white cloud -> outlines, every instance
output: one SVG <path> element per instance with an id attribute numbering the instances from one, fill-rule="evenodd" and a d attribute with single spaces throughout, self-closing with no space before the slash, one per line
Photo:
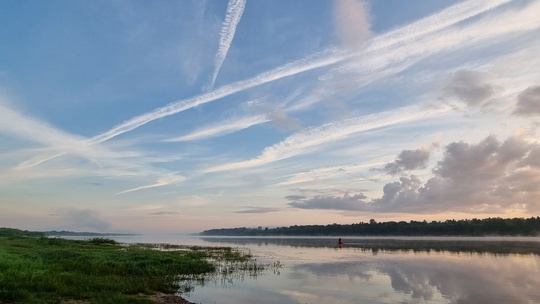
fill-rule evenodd
<path id="1" fill-rule="evenodd" d="M 370 17 L 367 11 L 365 3 L 363 1 L 355 0 L 334 0 L 335 10 L 335 22 L 338 34 L 339 35 L 344 46 L 353 50 L 356 50 L 366 45 L 366 41 L 370 38 L 372 34 L 370 30 Z"/>
<path id="2" fill-rule="evenodd" d="M 499 213 L 520 211 L 538 212 L 540 208 L 540 173 L 538 145 L 533 142 L 529 142 L 520 137 L 511 137 L 500 143 L 495 136 L 489 136 L 477 144 L 470 144 L 463 142 L 454 142 L 446 146 L 445 154 L 433 170 L 433 176 L 424 182 L 414 175 L 400 177 L 398 181 L 384 184 L 382 197 L 368 200 L 362 195 L 353 197 L 325 196 L 306 197 L 289 204 L 293 207 L 305 209 L 326 209 L 380 212 L 425 213 L 455 211 L 477 213 Z"/>

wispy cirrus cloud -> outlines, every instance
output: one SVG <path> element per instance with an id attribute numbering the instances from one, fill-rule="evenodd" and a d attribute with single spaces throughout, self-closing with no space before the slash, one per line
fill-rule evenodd
<path id="1" fill-rule="evenodd" d="M 292 157 L 318 149 L 331 142 L 343 139 L 354 134 L 371 130 L 422 119 L 431 118 L 435 117 L 449 111 L 450 107 L 443 107 L 436 109 L 422 109 L 416 106 L 412 106 L 395 111 L 384 112 L 355 118 L 306 129 L 288 137 L 279 143 L 266 148 L 262 152 L 258 157 L 249 160 L 231 163 L 212 167 L 205 170 L 205 172 L 215 172 L 248 168 L 262 165 L 279 160 Z"/>
<path id="2" fill-rule="evenodd" d="M 508 2 L 503 0 L 466 1 L 443 10 L 438 13 L 376 37 L 372 41 L 368 48 L 362 52 L 359 58 L 357 53 L 350 53 L 333 50 L 313 55 L 266 72 L 249 79 L 233 83 L 203 94 L 174 102 L 166 106 L 133 118 L 107 131 L 88 140 L 81 139 L 82 147 L 86 148 L 108 140 L 157 119 L 178 113 L 202 104 L 208 103 L 253 87 L 315 69 L 329 66 L 353 58 L 358 58 L 341 66 L 337 71 L 362 71 L 366 75 L 374 71 L 382 72 L 378 77 L 376 72 L 366 78 L 381 77 L 397 72 L 418 60 L 418 56 L 450 48 L 467 41 L 471 28 L 466 27 L 452 33 L 454 39 L 439 38 L 440 43 L 433 43 L 432 38 L 437 37 L 432 34 Z M 317 139 L 294 144 L 299 148 L 291 148 L 288 153 L 286 148 L 275 149 L 279 146 L 289 146 L 289 142 L 299 138 L 289 137 L 283 142 L 265 149 L 260 156 L 252 160 L 212 167 L 208 171 L 218 171 L 255 166 L 296 155 L 302 151 L 309 151 L 316 148 Z M 482 27 L 484 37 L 508 33 L 538 26 L 538 19 L 531 18 L 530 7 L 526 7 L 517 17 L 509 13 L 503 16 L 513 26 L 503 27 L 486 24 Z M 259 117 L 252 120 L 232 122 L 219 126 L 214 126 L 196 131 L 189 135 L 176 138 L 170 141 L 179 141 L 209 137 L 233 132 L 265 121 Z M 64 154 L 63 145 L 55 145 L 60 148 L 52 155 L 25 163 L 26 167 L 43 163 Z M 400 67 L 387 66 L 401 61 L 405 63 Z M 522 22 L 512 23 L 513 18 L 520 18 Z M 435 48 L 426 53 L 425 46 Z M 493 30 L 493 33 L 484 33 L 486 29 Z M 412 42 L 404 51 L 404 46 Z M 135 191 L 136 187 L 125 191 Z M 153 185 L 142 186 L 144 189 Z M 412 61 L 406 58 L 416 58 Z M 365 79 L 368 83 L 373 80 Z M 325 125 L 321 129 L 329 127 Z M 336 134 L 342 134 L 339 130 Z M 295 110 L 293 105 L 290 109 Z M 313 128 L 306 131 L 311 132 Z"/>
<path id="3" fill-rule="evenodd" d="M 213 125 L 202 128 L 194 131 L 186 135 L 169 139 L 165 141 L 172 142 L 178 142 L 183 141 L 198 140 L 224 135 L 242 130 L 258 124 L 264 123 L 270 120 L 264 115 L 258 115 L 256 116 L 247 116 L 233 120 L 224 121 L 217 125 Z"/>
<path id="4" fill-rule="evenodd" d="M 246 4 L 246 0 L 229 0 L 226 13 L 225 19 L 223 22 L 220 33 L 218 49 L 214 59 L 214 70 L 208 85 L 206 86 L 205 91 L 211 90 L 213 88 L 229 49 L 233 40 L 238 24 L 240 21 Z"/>
<path id="5" fill-rule="evenodd" d="M 123 194 L 152 188 L 165 186 L 185 181 L 187 179 L 183 176 L 179 175 L 175 173 L 170 173 L 158 179 L 155 183 L 147 185 L 137 187 L 125 190 L 117 193 L 118 194 Z"/>
<path id="6" fill-rule="evenodd" d="M 354 164 L 347 164 L 338 166 L 326 167 L 322 168 L 314 169 L 308 171 L 296 173 L 285 181 L 279 183 L 279 185 L 293 185 L 297 184 L 310 183 L 316 181 L 324 181 L 334 179 L 338 176 L 347 176 L 347 175 L 360 173 L 369 168 L 373 168 L 381 165 L 382 161 L 376 160 L 368 163 Z"/>
<path id="7" fill-rule="evenodd" d="M 259 214 L 275 212 L 282 210 L 278 208 L 267 207 L 247 206 L 245 206 L 243 210 L 237 211 L 235 211 L 235 213 L 254 214 Z"/>
<path id="8" fill-rule="evenodd" d="M 466 43 L 471 31 L 482 29 L 483 33 L 482 39 L 488 39 L 493 36 L 502 35 L 508 32 L 517 31 L 533 27 L 538 23 L 530 19 L 530 13 L 526 13 L 526 9 L 522 11 L 523 16 L 519 17 L 529 21 L 519 24 L 514 27 L 500 28 L 492 24 L 484 25 L 485 21 L 479 21 L 484 26 L 479 26 L 475 23 L 460 29 L 454 29 L 442 35 L 436 33 L 460 22 L 503 4 L 509 1 L 484 1 L 475 3 L 465 2 L 450 7 L 438 13 L 405 26 L 375 37 L 367 49 L 349 57 L 344 55 L 343 60 L 355 57 L 353 61 L 347 61 L 332 72 L 344 73 L 349 74 L 352 70 L 356 75 L 354 79 L 355 87 L 370 83 L 378 78 L 388 77 L 399 72 L 433 53 L 455 47 L 461 43 Z M 285 111 L 294 111 L 303 109 L 307 105 L 312 104 L 325 97 L 321 96 L 309 96 L 300 98 L 298 102 L 289 106 Z M 219 134 L 220 129 L 228 130 L 222 134 L 231 133 L 234 129 L 229 127 L 235 124 L 228 122 L 221 127 L 211 127 L 200 131 L 202 136 L 205 132 Z M 237 130 L 242 129 L 246 121 L 239 121 Z M 512 18 L 513 12 L 501 16 L 505 18 Z M 177 138 L 177 140 L 188 140 L 191 136 Z M 449 34 L 453 39 L 439 38 Z M 440 43 L 433 43 L 434 38 L 439 39 Z M 494 31 L 486 31 L 485 28 L 492 28 Z M 363 81 L 359 81 L 358 76 L 364 77 Z M 320 94 L 320 90 L 316 90 L 315 95 Z M 469 76 L 472 72 L 458 79 Z M 197 138 L 198 130 L 193 135 Z M 480 77 L 475 74 L 469 77 Z M 259 123 L 267 122 L 260 119 Z M 341 77 L 335 81 L 339 81 L 344 77 Z M 339 59 L 336 63 L 343 61 Z M 407 51 L 403 51 L 404 46 Z"/>
<path id="9" fill-rule="evenodd" d="M 64 149 L 68 151 L 78 149 L 83 149 L 87 147 L 84 144 L 85 138 L 83 137 L 73 135 L 55 128 L 49 124 L 38 120 L 27 115 L 25 115 L 11 107 L 7 106 L 8 100 L 0 101 L 0 133 L 23 140 L 56 147 L 60 149 Z"/>
<path id="10" fill-rule="evenodd" d="M 84 142 L 86 146 L 104 142 L 124 133 L 131 131 L 154 120 L 176 114 L 181 112 L 257 86 L 301 73 L 332 65 L 354 57 L 359 54 L 334 50 L 329 50 L 324 52 L 309 56 L 260 74 L 252 78 L 223 86 L 211 91 L 189 98 L 176 101 L 165 106 L 135 117 L 124 122 L 99 135 L 95 136 Z M 408 25 L 393 30 L 374 38 L 370 45 L 362 54 L 372 54 L 374 59 L 385 57 L 380 53 L 382 49 L 414 41 L 421 37 L 431 34 L 487 11 L 510 1 L 511 0 L 492 0 L 474 1 L 470 0 L 454 5 L 435 14 L 419 20 Z M 53 159 L 65 151 L 60 150 L 58 155 L 53 155 L 34 161 L 34 164 L 40 164 L 48 160 Z M 362 60 L 362 62 L 374 62 L 376 68 L 380 68 L 380 63 L 376 63 L 376 60 Z M 346 65 L 347 69 L 361 69 L 354 65 Z M 404 56 L 403 54 L 394 54 L 394 59 L 390 58 L 386 60 L 395 60 L 396 56 L 400 58 Z M 523 20 L 531 21 L 529 17 Z M 524 27 L 531 26 L 525 23 Z M 58 145 L 61 149 L 64 145 Z M 392 57 L 392 53 L 387 56 Z M 421 52 L 417 49 L 416 53 Z"/>
<path id="11" fill-rule="evenodd" d="M 301 73 L 332 65 L 358 55 L 334 49 L 306 57 L 260 74 L 252 78 L 220 87 L 212 91 L 189 98 L 173 102 L 165 106 L 135 117 L 124 122 L 103 133 L 92 138 L 91 143 L 103 142 L 122 134 L 133 130 L 154 120 L 169 116 L 192 108 L 257 86 Z M 366 52 L 374 52 L 386 47 L 415 40 L 422 36 L 428 35 L 499 6 L 511 0 L 492 0 L 474 1 L 470 0 L 455 5 L 443 10 L 438 13 L 376 37 Z"/>
<path id="12" fill-rule="evenodd" d="M 19 151 L 18 155 L 13 155 L 11 158 L 15 160 L 22 156 L 32 155 L 36 156 L 19 163 L 13 168 L 16 170 L 24 170 L 65 155 L 81 157 L 88 159 L 95 162 L 100 162 L 114 159 L 117 164 L 121 166 L 120 159 L 142 156 L 138 152 L 125 150 L 121 152 L 110 149 L 102 145 L 90 145 L 85 137 L 75 135 L 61 130 L 51 125 L 23 113 L 7 105 L 9 101 L 0 101 L 0 132 L 10 137 L 15 138 L 23 142 L 29 142 L 37 144 L 41 147 L 27 148 L 24 153 Z"/>

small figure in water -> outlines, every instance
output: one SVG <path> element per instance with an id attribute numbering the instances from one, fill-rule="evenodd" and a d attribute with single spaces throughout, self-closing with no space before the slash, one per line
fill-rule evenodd
<path id="1" fill-rule="evenodd" d="M 338 244 L 341 249 L 342 247 L 342 243 L 343 245 L 342 238 L 339 238 L 338 240 Z"/>

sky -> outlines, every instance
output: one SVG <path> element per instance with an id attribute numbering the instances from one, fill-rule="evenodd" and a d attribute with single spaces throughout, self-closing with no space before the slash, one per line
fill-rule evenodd
<path id="1" fill-rule="evenodd" d="M 32 230 L 63 230 L 107 232 L 180 233 L 232 227 L 270 227 L 311 224 L 347 224 L 370 221 L 433 220 L 540 216 L 540 0 L 478 0 L 456 1 L 393 0 L 187 1 L 112 1 L 0 1 L 0 226 Z"/>

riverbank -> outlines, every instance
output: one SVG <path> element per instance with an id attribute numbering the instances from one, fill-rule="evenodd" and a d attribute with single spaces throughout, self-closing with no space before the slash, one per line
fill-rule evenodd
<path id="1" fill-rule="evenodd" d="M 158 293 L 158 294 L 150 296 L 149 298 L 153 303 L 166 304 L 196 304 L 194 303 L 189 301 L 177 295 L 171 294 Z"/>
<path id="2" fill-rule="evenodd" d="M 109 239 L 97 238 L 86 240 L 69 240 L 57 238 L 35 237 L 0 237 L 0 302 L 35 303 L 191 303 L 177 295 L 182 280 L 209 274 L 216 270 L 220 262 L 227 261 L 245 262 L 251 259 L 249 254 L 226 247 L 190 247 L 178 245 L 121 244 Z"/>

